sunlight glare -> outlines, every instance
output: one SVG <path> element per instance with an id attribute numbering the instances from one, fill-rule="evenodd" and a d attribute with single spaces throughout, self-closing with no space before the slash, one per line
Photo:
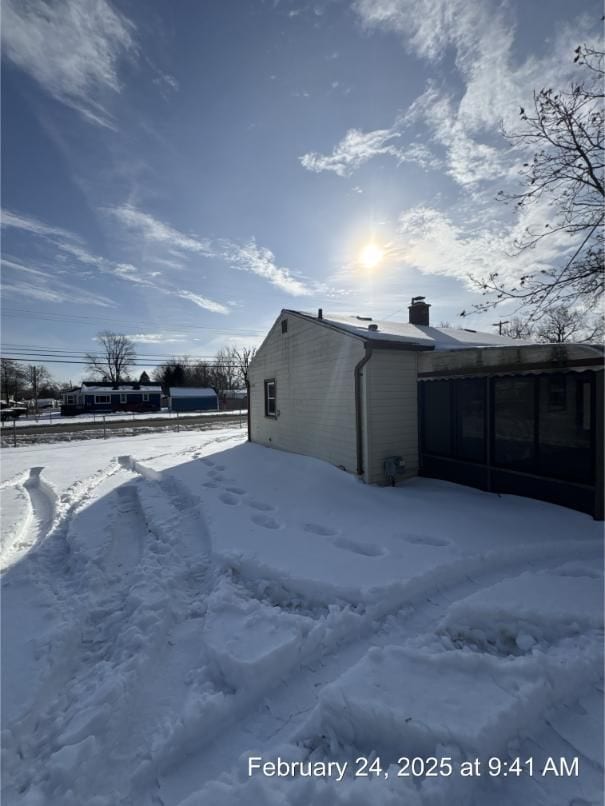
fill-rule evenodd
<path id="1" fill-rule="evenodd" d="M 368 269 L 376 268 L 382 261 L 384 257 L 384 252 L 375 242 L 368 242 L 361 251 L 360 258 L 361 264 Z"/>

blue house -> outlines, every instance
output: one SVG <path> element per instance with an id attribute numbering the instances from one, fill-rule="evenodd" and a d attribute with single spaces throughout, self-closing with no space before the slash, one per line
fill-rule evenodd
<path id="1" fill-rule="evenodd" d="M 171 387 L 169 391 L 171 411 L 180 412 L 190 412 L 195 411 L 218 410 L 219 406 L 218 396 L 215 390 L 211 388 L 193 387 Z"/>
<path id="2" fill-rule="evenodd" d="M 80 387 L 66 391 L 63 395 L 63 402 L 60 413 L 64 416 L 71 416 L 83 413 L 107 413 L 123 411 L 128 412 L 146 412 L 161 411 L 161 385 L 151 382 L 127 382 L 119 383 L 89 381 L 83 382 Z"/>

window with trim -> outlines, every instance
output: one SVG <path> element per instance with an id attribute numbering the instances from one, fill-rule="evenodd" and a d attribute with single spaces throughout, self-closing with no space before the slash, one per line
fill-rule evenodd
<path id="1" fill-rule="evenodd" d="M 268 417 L 277 417 L 276 400 L 276 384 L 274 379 L 265 380 L 264 385 L 265 415 Z"/>
<path id="2" fill-rule="evenodd" d="M 109 395 L 95 395 L 95 403 L 100 404 L 98 403 L 104 404 L 111 403 L 111 396 Z"/>
<path id="3" fill-rule="evenodd" d="M 283 319 L 281 323 L 281 330 L 282 334 L 283 334 L 287 333 L 288 329 L 288 321 L 287 319 Z"/>
<path id="4" fill-rule="evenodd" d="M 143 397 L 143 402 L 148 402 L 149 400 L 149 393 L 143 393 L 142 399 Z"/>
<path id="5" fill-rule="evenodd" d="M 121 393 L 120 396 L 120 403 L 123 404 L 127 403 L 127 395 L 123 393 Z"/>
<path id="6" fill-rule="evenodd" d="M 74 396 L 72 395 L 67 395 L 65 399 L 67 404 L 73 404 L 74 402 Z"/>

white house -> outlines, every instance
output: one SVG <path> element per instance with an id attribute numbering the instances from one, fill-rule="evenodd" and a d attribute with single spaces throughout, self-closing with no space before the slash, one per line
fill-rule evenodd
<path id="1" fill-rule="evenodd" d="M 602 423 L 603 347 L 576 345 L 530 345 L 499 335 L 465 329 L 433 327 L 429 325 L 429 305 L 421 298 L 413 298 L 407 323 L 373 321 L 367 317 L 331 316 L 283 309 L 254 358 L 249 369 L 249 440 L 265 445 L 323 459 L 372 483 L 386 483 L 420 474 L 452 480 L 489 490 L 503 490 L 555 501 L 598 514 L 603 502 L 594 504 L 599 482 L 593 447 Z"/>

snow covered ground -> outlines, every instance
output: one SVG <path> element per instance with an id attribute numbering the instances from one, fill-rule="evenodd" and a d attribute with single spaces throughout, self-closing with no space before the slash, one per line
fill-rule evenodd
<path id="1" fill-rule="evenodd" d="M 279 806 L 518 806 L 585 806 L 602 803 L 603 751 L 603 540 L 602 525 L 579 513 L 519 497 L 490 495 L 443 482 L 415 479 L 395 489 L 370 487 L 325 463 L 245 443 L 238 427 L 202 432 L 168 433 L 2 450 L 2 803 L 32 806 Z M 556 776 L 548 758 L 569 763 L 568 775 Z"/>

